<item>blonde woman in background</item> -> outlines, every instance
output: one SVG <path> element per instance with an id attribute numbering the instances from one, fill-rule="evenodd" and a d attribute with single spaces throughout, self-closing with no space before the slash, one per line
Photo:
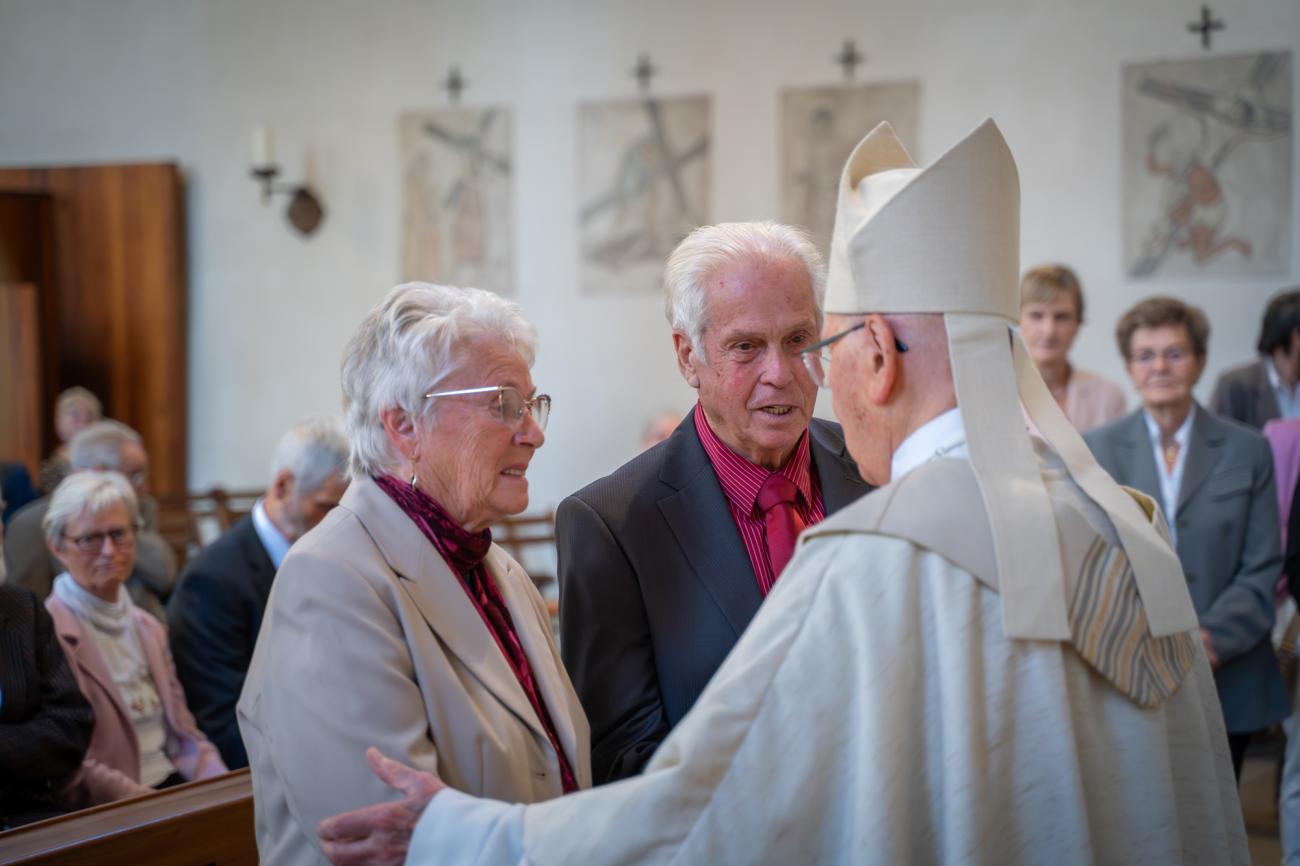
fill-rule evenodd
<path id="1" fill-rule="evenodd" d="M 1057 264 L 1047 264 L 1026 271 L 1021 284 L 1020 330 L 1031 357 L 1062 410 L 1081 433 L 1124 415 L 1126 407 L 1124 395 L 1120 387 L 1111 381 L 1072 366 L 1067 357 L 1083 320 L 1084 301 L 1079 280 L 1070 268 Z"/>

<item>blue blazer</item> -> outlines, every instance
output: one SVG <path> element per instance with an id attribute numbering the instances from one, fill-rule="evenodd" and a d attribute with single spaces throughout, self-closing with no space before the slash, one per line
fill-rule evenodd
<path id="1" fill-rule="evenodd" d="M 1198 405 L 1190 434 L 1176 514 L 1165 516 L 1177 530 L 1177 550 L 1201 626 L 1208 630 L 1221 663 L 1214 673 L 1228 733 L 1244 733 L 1260 730 L 1290 714 L 1289 706 L 1270 637 L 1275 618 L 1274 589 L 1281 570 L 1281 543 L 1272 457 L 1266 438 L 1242 424 L 1214 414 Z M 1120 483 L 1138 489 L 1162 503 L 1158 472 L 1142 409 L 1084 435 L 1099 463 Z"/>

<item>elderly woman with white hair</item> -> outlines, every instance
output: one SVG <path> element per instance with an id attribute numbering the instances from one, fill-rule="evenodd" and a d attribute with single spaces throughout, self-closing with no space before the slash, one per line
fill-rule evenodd
<path id="1" fill-rule="evenodd" d="M 217 750 L 197 728 L 176 675 L 163 624 L 136 606 L 123 586 L 133 567 L 140 516 L 133 486 L 119 473 L 86 471 L 67 476 L 56 489 L 42 521 L 47 545 L 66 570 L 56 578 L 46 605 L 78 686 L 94 711 L 94 731 L 80 772 L 66 794 L 70 805 L 92 805 L 226 772 Z"/>
<path id="2" fill-rule="evenodd" d="M 479 290 L 413 283 L 397 287 L 364 319 L 344 352 L 342 382 L 353 480 L 338 506 L 294 545 L 278 571 L 237 713 L 252 770 L 259 856 L 265 863 L 325 863 L 316 830 L 319 820 L 390 796 L 366 764 L 366 747 L 376 746 L 464 791 L 517 802 L 537 802 L 590 785 L 588 726 L 553 640 L 545 605 L 522 567 L 491 541 L 490 525 L 528 507 L 527 467 L 543 440 L 551 398 L 535 391 L 530 372 L 537 338 L 516 305 Z"/>

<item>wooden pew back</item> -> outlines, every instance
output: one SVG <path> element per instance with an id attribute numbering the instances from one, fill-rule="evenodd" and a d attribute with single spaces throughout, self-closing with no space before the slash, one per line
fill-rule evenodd
<path id="1" fill-rule="evenodd" d="M 152 794 L 99 806 L 0 833 L 0 862 L 7 866 L 45 864 L 65 866 L 138 866 L 145 863 L 155 866 L 241 866 L 258 864 L 255 836 L 251 780 L 247 768 L 214 778 L 190 783 Z"/>

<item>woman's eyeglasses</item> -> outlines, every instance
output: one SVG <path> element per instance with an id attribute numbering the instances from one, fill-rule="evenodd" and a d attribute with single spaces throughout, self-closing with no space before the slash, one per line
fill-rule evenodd
<path id="1" fill-rule="evenodd" d="M 426 399 L 497 392 L 497 404 L 501 419 L 507 426 L 517 429 L 521 423 L 525 413 L 529 414 L 541 430 L 545 431 L 551 408 L 551 396 L 544 394 L 539 394 L 528 400 L 516 389 L 509 386 L 485 386 L 473 388 L 427 393 L 422 396 Z"/>

